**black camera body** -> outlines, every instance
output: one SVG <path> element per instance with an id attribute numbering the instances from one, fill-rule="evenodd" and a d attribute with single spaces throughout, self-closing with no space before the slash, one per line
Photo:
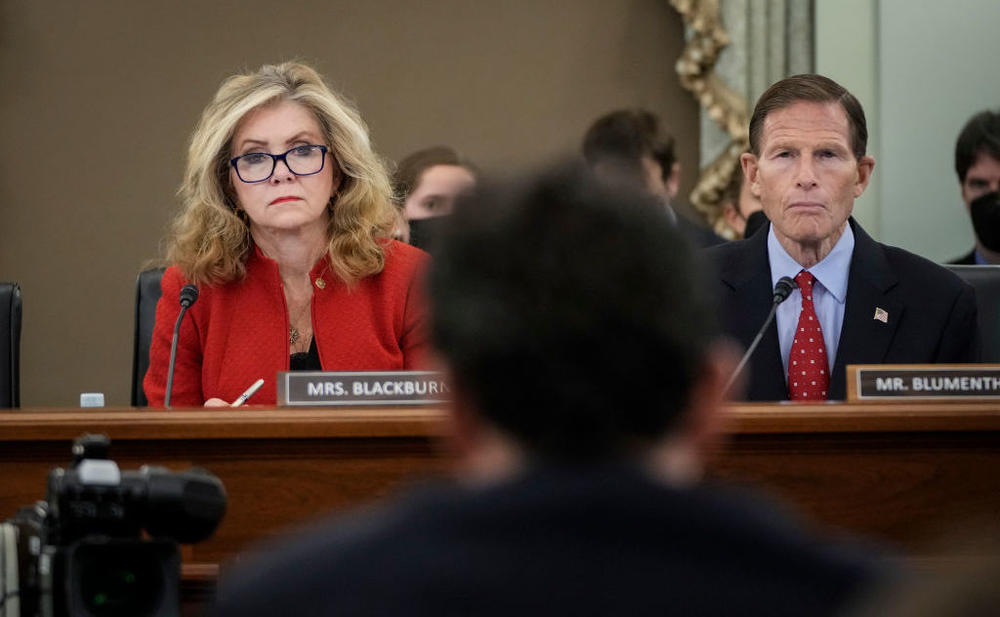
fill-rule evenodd
<path id="1" fill-rule="evenodd" d="M 116 463 L 108 457 L 110 441 L 102 435 L 86 435 L 74 442 L 72 467 L 54 469 L 49 473 L 46 499 L 22 510 L 0 527 L 0 617 L 179 617 L 180 556 L 178 543 L 193 543 L 208 538 L 216 529 L 226 510 L 226 493 L 218 478 L 200 469 L 174 473 L 162 468 L 145 466 L 136 471 L 120 471 Z"/>

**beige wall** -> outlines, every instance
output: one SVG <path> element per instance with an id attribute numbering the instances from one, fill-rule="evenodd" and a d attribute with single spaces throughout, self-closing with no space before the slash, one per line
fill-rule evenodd
<path id="1" fill-rule="evenodd" d="M 341 90 L 356 100 L 371 129 L 378 150 L 391 159 L 438 141 L 459 147 L 487 171 L 523 169 L 576 149 L 582 133 L 593 117 L 619 106 L 645 106 L 661 114 L 679 140 L 681 161 L 687 162 L 683 191 L 693 186 L 698 137 L 696 104 L 678 85 L 673 66 L 682 46 L 682 21 L 664 0 L 512 0 L 507 2 L 376 0 L 366 2 L 282 0 L 140 2 L 95 0 L 90 2 L 6 2 L 0 5 L 0 133 L 4 142 L 0 163 L 0 279 L 17 280 L 23 288 L 25 310 L 22 345 L 22 406 L 74 405 L 81 391 L 104 391 L 109 405 L 128 403 L 133 322 L 134 277 L 147 259 L 157 257 L 164 228 L 175 208 L 186 140 L 200 111 L 223 77 L 238 69 L 291 58 L 311 61 Z"/>

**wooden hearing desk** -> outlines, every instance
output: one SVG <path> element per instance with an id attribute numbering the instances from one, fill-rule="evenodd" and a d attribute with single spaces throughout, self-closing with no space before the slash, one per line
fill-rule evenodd
<path id="1" fill-rule="evenodd" d="M 314 519 L 326 513 L 381 497 L 405 480 L 448 470 L 452 459 L 439 439 L 446 427 L 440 410 L 421 408 L 259 409 L 248 407 L 238 410 L 200 410 L 155 411 L 117 408 L 94 410 L 67 409 L 0 411 L 0 520 L 13 516 L 17 509 L 44 497 L 48 469 L 69 463 L 71 440 L 85 432 L 103 432 L 112 438 L 111 454 L 123 470 L 154 463 L 178 470 L 197 464 L 220 476 L 228 491 L 229 510 L 214 538 L 184 550 L 188 596 L 198 595 L 199 580 L 209 589 L 219 563 L 254 542 L 285 527 Z M 891 545 L 910 555 L 921 555 L 927 541 L 970 520 L 985 518 L 995 529 L 1000 518 L 1000 403 L 904 403 L 792 405 L 786 404 L 739 404 L 728 407 L 727 441 L 711 458 L 710 473 L 716 479 L 757 485 L 785 499 L 816 523 L 848 530 Z"/>

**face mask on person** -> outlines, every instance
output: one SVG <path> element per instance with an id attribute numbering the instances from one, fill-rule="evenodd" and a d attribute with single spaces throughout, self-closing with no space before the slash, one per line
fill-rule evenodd
<path id="1" fill-rule="evenodd" d="M 410 239 L 409 243 L 413 246 L 429 251 L 432 249 L 436 235 L 440 233 L 440 229 L 447 219 L 447 216 L 439 216 L 430 218 L 410 220 Z"/>
<path id="2" fill-rule="evenodd" d="M 993 192 L 982 195 L 970 203 L 970 210 L 973 226 L 976 234 L 983 247 L 991 251 L 1000 252 L 1000 193 Z"/>

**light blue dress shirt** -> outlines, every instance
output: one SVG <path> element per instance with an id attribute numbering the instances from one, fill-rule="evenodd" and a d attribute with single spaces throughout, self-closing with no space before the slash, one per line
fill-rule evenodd
<path id="1" fill-rule="evenodd" d="M 816 279 L 813 288 L 813 304 L 822 329 L 829 370 L 832 371 L 843 324 L 850 264 L 855 244 L 855 240 L 851 226 L 847 224 L 844 232 L 829 254 L 817 264 L 807 269 Z M 789 356 L 802 307 L 802 295 L 797 287 L 788 298 L 777 308 L 776 319 L 781 357 L 787 381 Z M 790 256 L 780 244 L 771 225 L 767 240 L 767 247 L 773 287 L 782 276 L 793 278 L 804 268 Z"/>

